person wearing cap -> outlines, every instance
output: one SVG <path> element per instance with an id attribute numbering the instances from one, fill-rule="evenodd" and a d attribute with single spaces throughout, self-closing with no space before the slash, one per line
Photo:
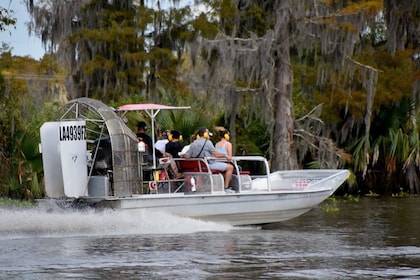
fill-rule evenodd
<path id="1" fill-rule="evenodd" d="M 152 151 L 153 145 L 152 140 L 150 136 L 146 134 L 148 128 L 145 122 L 144 121 L 140 121 L 139 123 L 138 121 L 137 128 L 138 130 L 136 134 L 139 142 L 144 142 L 146 147 L 146 151 L 148 156 L 148 162 L 152 162 L 153 160 Z M 163 155 L 159 150 L 155 149 L 155 156 L 159 158 L 163 156 Z"/>
<path id="2" fill-rule="evenodd" d="M 137 132 L 136 134 L 139 142 L 141 141 L 145 143 L 146 145 L 146 149 L 147 149 L 151 150 L 152 146 L 152 140 L 150 136 L 146 134 L 146 133 L 148 129 L 147 125 L 144 121 L 140 121 L 137 125 Z"/>
<path id="3" fill-rule="evenodd" d="M 216 150 L 213 144 L 210 139 L 211 134 L 207 128 L 200 128 L 198 131 L 198 135 L 196 140 L 192 142 L 187 152 L 183 157 L 190 158 L 211 157 L 224 158 L 227 160 L 231 160 L 232 156 L 218 152 Z M 218 170 L 224 173 L 224 183 L 225 191 L 232 191 L 229 187 L 229 185 L 232 175 L 234 169 L 233 165 L 227 162 L 215 161 L 216 160 L 211 161 L 210 159 L 209 164 L 210 168 L 214 170 Z"/>

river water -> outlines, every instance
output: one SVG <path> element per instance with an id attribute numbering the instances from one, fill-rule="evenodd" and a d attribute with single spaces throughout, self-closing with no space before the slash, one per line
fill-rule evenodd
<path id="1" fill-rule="evenodd" d="M 135 215 L 116 212 L 72 211 L 63 212 L 38 209 L 0 209 L 0 279 L 379 279 L 420 279 L 420 198 L 363 198 L 359 201 L 341 200 L 326 202 L 301 217 L 265 228 L 257 227 L 234 227 L 218 224 L 174 217 L 157 213 L 140 212 Z"/>

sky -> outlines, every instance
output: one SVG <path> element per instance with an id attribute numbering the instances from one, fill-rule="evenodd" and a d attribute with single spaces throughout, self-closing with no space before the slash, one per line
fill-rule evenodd
<path id="1" fill-rule="evenodd" d="M 41 40 L 34 35 L 28 36 L 28 30 L 26 24 L 30 18 L 25 6 L 20 0 L 2 0 L 0 6 L 7 9 L 15 11 L 13 16 L 17 19 L 16 29 L 9 26 L 6 31 L 0 32 L 0 43 L 6 42 L 12 49 L 12 55 L 21 56 L 29 56 L 33 58 L 38 60 L 42 58 L 45 52 L 42 46 Z"/>

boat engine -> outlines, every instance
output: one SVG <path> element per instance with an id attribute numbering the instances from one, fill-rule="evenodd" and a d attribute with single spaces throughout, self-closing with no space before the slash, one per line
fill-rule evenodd
<path id="1" fill-rule="evenodd" d="M 111 172 L 112 174 L 112 155 L 111 142 L 109 137 L 105 137 L 100 139 L 95 140 L 94 145 L 95 147 L 93 151 L 97 153 L 93 155 L 92 175 L 106 175 L 108 176 Z"/>

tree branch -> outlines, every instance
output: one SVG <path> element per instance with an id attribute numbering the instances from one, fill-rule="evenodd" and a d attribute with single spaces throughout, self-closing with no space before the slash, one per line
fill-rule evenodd
<path id="1" fill-rule="evenodd" d="M 368 69 L 376 72 L 383 72 L 382 70 L 376 69 L 372 67 L 361 63 L 356 61 L 348 56 L 345 57 L 351 62 L 357 65 Z"/>

